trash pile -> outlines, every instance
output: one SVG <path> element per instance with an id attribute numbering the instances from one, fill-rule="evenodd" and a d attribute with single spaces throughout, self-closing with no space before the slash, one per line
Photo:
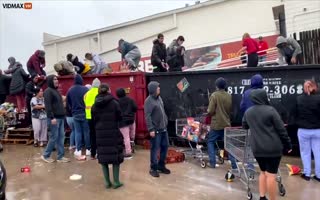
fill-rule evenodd
<path id="1" fill-rule="evenodd" d="M 181 135 L 181 137 L 193 142 L 197 142 L 196 143 L 203 141 L 206 137 L 210 130 L 210 126 L 199 122 L 200 121 L 196 121 L 194 118 L 190 117 L 188 118 L 187 119 L 187 125 L 184 126 Z"/>

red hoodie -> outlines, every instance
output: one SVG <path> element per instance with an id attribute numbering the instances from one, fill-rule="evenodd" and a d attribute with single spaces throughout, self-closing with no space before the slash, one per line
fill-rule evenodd
<path id="1" fill-rule="evenodd" d="M 40 58 L 39 56 L 40 50 L 37 50 L 29 59 L 27 63 L 27 67 L 28 71 L 32 77 L 32 75 L 46 75 L 43 69 L 44 65 L 45 67 L 45 58 Z M 43 67 L 41 67 L 42 65 Z"/>
<path id="2" fill-rule="evenodd" d="M 259 41 L 259 51 L 263 51 L 261 52 L 259 52 L 258 55 L 263 56 L 267 54 L 267 51 L 266 51 L 268 48 L 268 43 L 267 42 L 262 40 L 263 41 Z"/>
<path id="3" fill-rule="evenodd" d="M 243 46 L 247 47 L 247 49 L 246 50 L 248 55 L 255 53 L 259 52 L 258 51 L 258 42 L 257 44 L 256 40 L 253 39 L 249 37 L 250 38 L 245 38 L 243 41 Z"/>

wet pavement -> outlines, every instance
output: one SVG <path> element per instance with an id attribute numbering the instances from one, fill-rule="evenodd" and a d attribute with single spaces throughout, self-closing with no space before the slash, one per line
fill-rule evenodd
<path id="1" fill-rule="evenodd" d="M 31 146 L 19 145 L 4 145 L 4 151 L 0 155 L 1 159 L 6 167 L 8 176 L 7 195 L 7 200 L 67 200 L 71 199 L 84 200 L 101 200 L 105 199 L 130 200 L 205 200 L 213 199 L 224 200 L 247 199 L 246 188 L 238 179 L 231 183 L 226 182 L 224 177 L 229 167 L 228 162 L 216 169 L 212 169 L 208 168 L 202 169 L 197 161 L 193 160 L 182 163 L 168 165 L 172 172 L 172 175 L 163 175 L 159 178 L 153 178 L 148 174 L 149 156 L 148 151 L 144 150 L 137 150 L 133 159 L 125 161 L 121 166 L 121 173 L 120 178 L 124 184 L 124 187 L 117 189 L 105 189 L 101 168 L 98 164 L 96 160 L 80 161 L 74 160 L 70 151 L 66 150 L 66 156 L 72 158 L 72 163 L 58 163 L 48 164 L 43 162 L 40 158 L 41 148 L 35 148 Z M 280 197 L 277 199 L 290 200 L 313 200 L 320 199 L 320 183 L 313 181 L 307 182 L 296 176 L 288 176 L 287 168 L 284 163 L 297 164 L 301 165 L 299 158 L 285 158 L 281 164 L 282 178 L 287 192 L 285 197 Z M 81 174 L 83 178 L 79 181 L 72 181 L 68 178 L 73 174 Z M 21 173 L 20 171 L 23 166 L 31 166 L 31 173 Z M 253 185 L 254 199 L 258 199 L 257 186 L 257 181 Z"/>

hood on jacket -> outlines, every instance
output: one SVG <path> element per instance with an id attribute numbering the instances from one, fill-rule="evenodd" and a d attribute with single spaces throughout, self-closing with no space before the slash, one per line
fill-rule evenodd
<path id="1" fill-rule="evenodd" d="M 153 44 L 158 44 L 163 45 L 165 43 L 161 43 L 160 44 L 159 39 L 154 39 L 153 42 Z"/>
<path id="2" fill-rule="evenodd" d="M 107 105 L 113 100 L 116 99 L 109 93 L 107 94 L 98 94 L 95 100 L 95 106 L 99 107 L 103 107 Z"/>
<path id="3" fill-rule="evenodd" d="M 99 79 L 97 78 L 95 78 L 92 83 L 92 86 L 90 87 L 94 88 L 98 88 L 99 87 L 101 83 Z"/>
<path id="4" fill-rule="evenodd" d="M 126 93 L 124 89 L 123 88 L 119 88 L 118 90 L 117 88 L 116 94 L 118 98 L 121 98 L 126 96 Z"/>
<path id="5" fill-rule="evenodd" d="M 74 85 L 83 85 L 83 81 L 82 77 L 78 74 L 76 74 L 74 80 Z"/>
<path id="6" fill-rule="evenodd" d="M 259 88 L 263 88 L 263 77 L 259 74 L 257 74 L 251 77 L 251 88 L 256 88 L 254 89 Z"/>
<path id="7" fill-rule="evenodd" d="M 269 101 L 268 99 L 266 90 L 262 89 L 255 89 L 257 90 L 252 90 L 250 94 L 250 98 L 253 103 L 253 104 L 258 105 L 269 105 Z"/>
<path id="8" fill-rule="evenodd" d="M 16 59 L 14 57 L 10 57 L 9 56 L 8 61 L 10 64 L 10 66 L 15 64 L 16 63 Z"/>
<path id="9" fill-rule="evenodd" d="M 36 57 L 40 58 L 44 58 L 45 56 L 45 51 L 41 50 L 37 50 L 34 54 Z"/>
<path id="10" fill-rule="evenodd" d="M 282 36 L 280 36 L 277 38 L 276 45 L 278 48 L 278 45 L 285 43 L 287 43 L 287 39 Z"/>
<path id="11" fill-rule="evenodd" d="M 148 85 L 148 89 L 149 95 L 154 96 L 156 96 L 157 88 L 161 85 L 159 83 L 155 81 L 151 81 Z"/>
<path id="12" fill-rule="evenodd" d="M 47 77 L 47 83 L 48 87 L 53 88 L 51 89 L 56 89 L 56 87 L 54 85 L 53 79 L 58 76 L 54 75 L 50 75 L 48 76 Z"/>

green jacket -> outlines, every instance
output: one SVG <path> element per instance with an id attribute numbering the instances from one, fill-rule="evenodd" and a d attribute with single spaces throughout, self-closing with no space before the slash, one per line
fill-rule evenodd
<path id="1" fill-rule="evenodd" d="M 223 90 L 218 90 L 211 95 L 207 112 L 211 117 L 212 115 L 211 124 L 211 129 L 214 130 L 222 130 L 226 127 L 230 127 L 231 125 L 230 121 L 232 105 L 232 98 L 230 94 Z"/>

